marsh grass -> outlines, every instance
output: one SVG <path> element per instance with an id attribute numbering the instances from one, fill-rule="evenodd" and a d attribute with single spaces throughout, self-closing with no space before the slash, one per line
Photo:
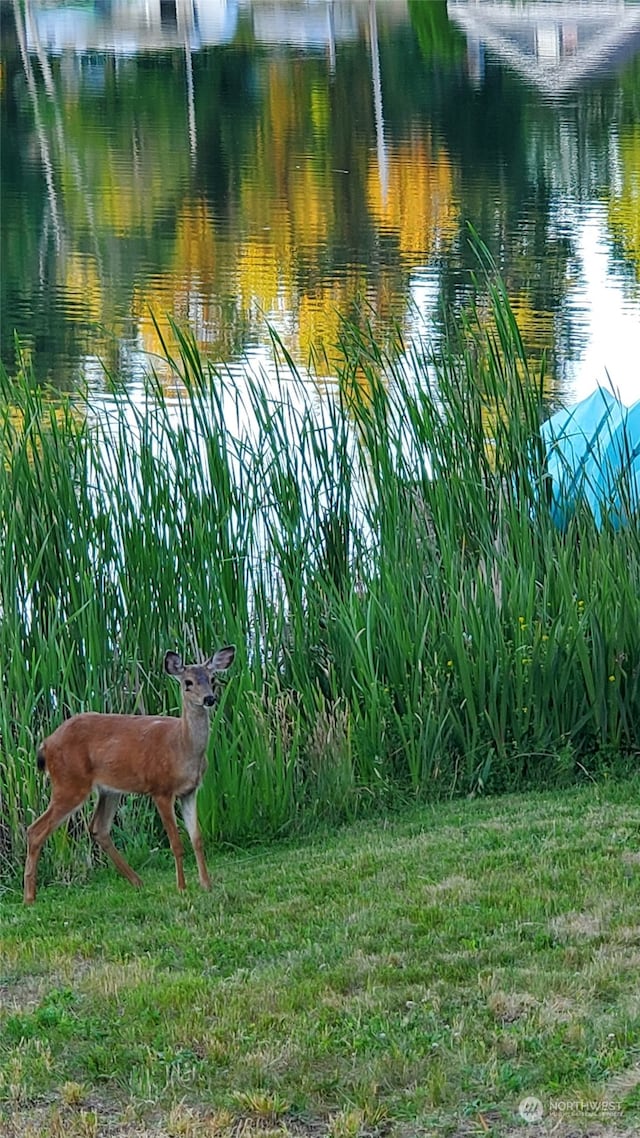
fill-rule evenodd
<path id="1" fill-rule="evenodd" d="M 541 375 L 531 375 L 506 297 L 495 282 L 489 309 L 457 329 L 436 361 L 414 349 L 409 369 L 382 355 L 369 336 L 347 328 L 344 361 L 336 387 L 319 397 L 310 381 L 300 382 L 282 345 L 273 341 L 282 381 L 277 391 L 251 378 L 240 388 L 203 361 L 187 334 L 176 329 L 180 349 L 169 393 L 152 369 L 145 387 L 132 394 L 114 384 L 107 396 L 55 396 L 36 387 L 28 370 L 0 380 L 0 521 L 3 541 L 0 586 L 1 869 L 10 876 L 22 862 L 25 825 L 41 810 L 46 793 L 33 761 L 38 741 L 66 715 L 82 710 L 175 712 L 177 693 L 159 672 L 165 649 L 174 646 L 190 657 L 229 640 L 240 649 L 213 726 L 209 773 L 199 799 L 207 838 L 234 843 L 291 834 L 324 822 L 339 823 L 410 800 L 558 785 L 634 769 L 640 713 L 640 556 L 636 526 L 596 528 L 589 513 L 579 508 L 561 533 L 551 524 L 539 424 L 545 414 Z M 42 874 L 81 872 L 89 853 L 82 823 L 46 845 Z M 145 849 L 156 841 L 154 814 L 143 805 L 125 804 L 121 825 Z"/>

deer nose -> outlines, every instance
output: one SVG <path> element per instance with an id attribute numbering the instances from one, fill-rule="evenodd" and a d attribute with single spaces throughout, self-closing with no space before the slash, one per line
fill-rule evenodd
<path id="1" fill-rule="evenodd" d="M 205 696 L 203 702 L 204 706 L 209 707 L 213 706 L 215 702 L 215 697 L 211 694 Z"/>

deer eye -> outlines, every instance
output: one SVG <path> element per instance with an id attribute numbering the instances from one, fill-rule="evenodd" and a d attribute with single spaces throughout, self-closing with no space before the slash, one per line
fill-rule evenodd
<path id="1" fill-rule="evenodd" d="M 193 687 L 193 681 L 189 679 L 188 678 L 185 682 L 185 689 L 189 689 Z"/>

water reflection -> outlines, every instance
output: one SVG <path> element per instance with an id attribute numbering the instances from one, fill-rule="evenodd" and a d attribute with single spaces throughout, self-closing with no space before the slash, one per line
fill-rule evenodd
<path id="1" fill-rule="evenodd" d="M 174 346 L 171 319 L 190 325 L 203 352 L 238 376 L 251 363 L 271 368 L 268 320 L 302 369 L 313 358 L 325 378 L 333 375 L 345 317 L 361 322 L 389 347 L 423 334 L 438 341 L 442 308 L 464 309 L 470 298 L 470 274 L 476 266 L 467 238 L 470 222 L 495 255 L 506 282 L 525 343 L 534 359 L 546 355 L 549 390 L 576 397 L 609 374 L 628 402 L 640 396 L 629 370 L 640 326 L 640 4 L 630 3 L 504 4 L 494 0 L 372 3 L 367 0 L 252 3 L 248 0 L 97 0 L 79 10 L 65 3 L 2 3 L 2 284 L 0 336 L 3 360 L 13 367 L 13 329 L 32 353 L 38 375 L 66 387 L 82 378 L 100 384 L 95 359 L 135 380 L 145 354 Z"/>
<path id="2" fill-rule="evenodd" d="M 547 4 L 545 0 L 513 6 L 499 0 L 449 0 L 448 9 L 450 19 L 461 28 L 466 36 L 469 68 L 478 83 L 482 80 L 486 50 L 491 51 L 528 82 L 534 84 L 549 98 L 556 99 L 577 88 L 586 80 L 591 80 L 596 73 L 613 69 L 624 57 L 638 48 L 633 39 L 640 29 L 640 9 L 619 0 L 596 2 Z"/>
<path id="3" fill-rule="evenodd" d="M 43 50 L 50 55 L 112 52 L 125 55 L 152 52 L 185 46 L 192 50 L 231 41 L 236 31 L 238 7 L 236 0 L 98 0 L 80 9 L 77 4 L 31 2 L 24 4 L 28 48 L 36 52 Z"/>

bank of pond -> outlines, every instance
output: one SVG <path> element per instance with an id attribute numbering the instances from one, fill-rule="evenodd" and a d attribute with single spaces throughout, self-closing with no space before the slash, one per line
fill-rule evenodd
<path id="1" fill-rule="evenodd" d="M 202 660 L 220 643 L 236 644 L 237 657 L 215 712 L 208 771 L 198 804 L 205 840 L 241 841 L 291 833 L 413 800 L 556 786 L 634 771 L 640 720 L 640 545 L 633 515 L 622 525 L 603 508 L 597 517 L 579 495 L 558 526 L 542 425 L 556 409 L 544 398 L 542 376 L 530 370 L 504 294 L 496 287 L 494 320 L 437 358 L 413 359 L 413 378 L 354 333 L 335 390 L 322 392 L 288 371 L 278 391 L 249 378 L 241 391 L 203 359 L 184 330 L 170 390 L 151 371 L 146 387 L 128 391 L 114 380 L 107 393 L 59 395 L 39 389 L 26 365 L 16 376 L 2 376 L 0 506 L 3 539 L 0 638 L 4 675 L 0 693 L 1 870 L 12 875 L 23 865 L 26 826 L 45 806 L 48 791 L 36 766 L 37 744 L 65 717 L 82 710 L 177 713 L 177 696 L 161 671 L 167 649 Z M 72 863 L 83 856 L 63 826 L 41 864 Z M 155 835 L 153 813 L 133 799 L 122 806 L 124 823 L 133 818 L 140 842 Z"/>

